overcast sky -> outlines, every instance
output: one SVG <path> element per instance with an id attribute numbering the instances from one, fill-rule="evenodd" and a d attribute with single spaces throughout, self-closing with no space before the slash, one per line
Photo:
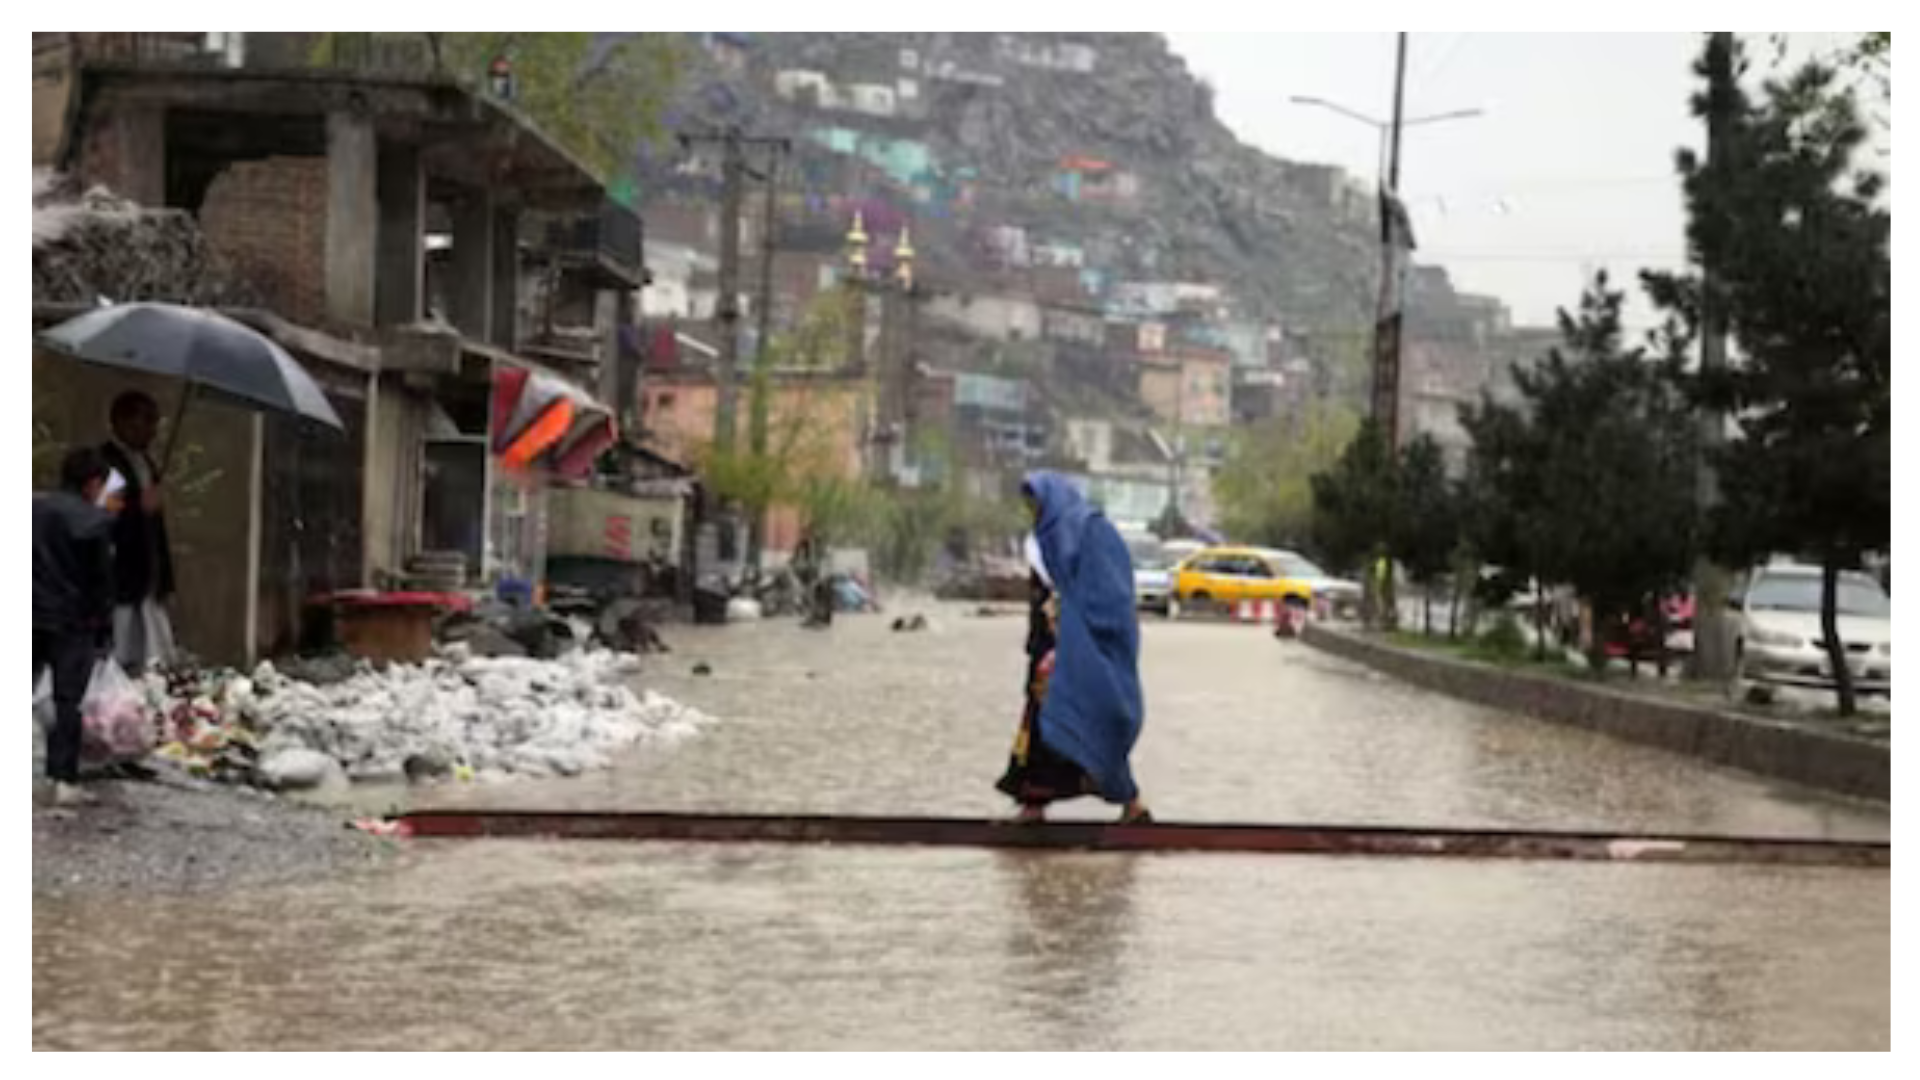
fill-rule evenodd
<path id="1" fill-rule="evenodd" d="M 1410 38 L 1406 117 L 1480 108 L 1484 116 L 1408 128 L 1403 143 L 1402 185 L 1413 213 L 1419 261 L 1443 264 L 1459 289 L 1498 296 L 1510 306 L 1517 324 L 1549 323 L 1557 306 L 1573 306 L 1585 277 L 1601 267 L 1628 281 L 1639 267 L 1679 265 L 1685 224 L 1672 160 L 1679 145 L 1698 145 L 1702 132 L 1687 111 L 1699 34 L 1413 33 Z M 1283 158 L 1340 164 L 1371 185 L 1378 171 L 1378 132 L 1327 110 L 1289 103 L 1293 95 L 1317 96 L 1380 119 L 1391 116 L 1393 34 L 1169 33 L 1172 47 L 1216 89 L 1216 111 L 1242 140 Z M 1653 321 L 1642 304 L 1628 318 L 1637 325 Z"/>

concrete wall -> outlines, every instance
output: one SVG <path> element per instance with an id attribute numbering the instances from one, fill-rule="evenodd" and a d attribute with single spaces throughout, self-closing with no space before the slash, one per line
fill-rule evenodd
<path id="1" fill-rule="evenodd" d="M 925 310 L 930 317 L 960 324 L 976 335 L 998 341 L 1025 340 L 1040 340 L 1043 330 L 1041 308 L 1034 301 L 1013 297 L 944 295 L 935 297 L 926 303 Z"/>
<path id="2" fill-rule="evenodd" d="M 1579 685 L 1560 678 L 1510 671 L 1447 657 L 1397 648 L 1353 634 L 1309 624 L 1305 639 L 1311 645 L 1377 669 L 1416 686 L 1484 705 L 1695 756 L 1710 762 L 1845 795 L 1885 801 L 1890 798 L 1890 749 L 1887 745 L 1600 686 Z"/>
<path id="3" fill-rule="evenodd" d="M 1182 374 L 1179 364 L 1163 362 L 1145 362 L 1138 366 L 1138 397 L 1161 420 L 1172 423 L 1179 412 Z"/>
<path id="4" fill-rule="evenodd" d="M 1181 370 L 1185 385 L 1180 404 L 1183 412 L 1182 424 L 1213 427 L 1226 426 L 1231 420 L 1230 402 L 1231 384 L 1230 360 L 1224 357 L 1188 357 L 1181 357 Z"/>
<path id="5" fill-rule="evenodd" d="M 102 184 L 121 196 L 145 206 L 156 207 L 165 205 L 165 149 L 164 118 L 159 110 L 119 106 L 86 128 L 78 152 L 76 172 L 89 185 Z"/>
<path id="6" fill-rule="evenodd" d="M 421 394 L 406 387 L 399 377 L 389 374 L 379 377 L 370 411 L 363 506 L 367 575 L 373 581 L 382 573 L 400 573 L 407 558 L 418 550 L 423 495 L 422 442 L 427 428 L 428 402 Z"/>
<path id="7" fill-rule="evenodd" d="M 35 166 L 53 165 L 64 132 L 74 83 L 70 62 L 71 51 L 63 46 L 34 54 L 32 88 L 32 159 Z"/>
<path id="8" fill-rule="evenodd" d="M 768 451 L 787 460 L 794 471 L 852 479 L 862 474 L 861 434 L 864 420 L 871 410 L 867 385 L 848 381 L 795 381 L 776 385 L 769 406 Z M 648 377 L 642 391 L 642 422 L 651 448 L 675 460 L 697 464 L 711 447 L 714 433 L 716 387 L 704 378 L 676 378 L 655 374 Z M 766 516 L 764 546 L 773 550 L 790 550 L 799 538 L 800 519 L 794 508 L 774 506 Z M 739 402 L 739 444 L 745 450 L 749 401 L 744 393 Z"/>

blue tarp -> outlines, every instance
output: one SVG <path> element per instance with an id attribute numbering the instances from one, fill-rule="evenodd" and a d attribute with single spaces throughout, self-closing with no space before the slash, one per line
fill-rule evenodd
<path id="1" fill-rule="evenodd" d="M 1139 637 L 1132 566 L 1128 549 L 1115 528 L 1063 475 L 1038 471 L 1027 478 L 1026 489 L 1040 504 L 1035 536 L 1060 599 L 1054 674 L 1050 679 L 1038 726 L 1042 741 L 1086 770 L 1108 802 L 1126 803 L 1139 795 L 1128 759 L 1143 725 L 1144 709 L 1138 674 Z"/>

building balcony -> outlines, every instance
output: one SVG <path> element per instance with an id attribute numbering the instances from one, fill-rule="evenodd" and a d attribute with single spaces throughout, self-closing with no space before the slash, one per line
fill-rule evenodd
<path id="1" fill-rule="evenodd" d="M 645 283 L 642 221 L 635 212 L 609 200 L 603 200 L 596 212 L 584 215 L 551 217 L 546 220 L 539 247 L 542 255 L 553 258 L 562 268 L 586 275 L 595 287 L 622 290 L 637 289 Z"/>

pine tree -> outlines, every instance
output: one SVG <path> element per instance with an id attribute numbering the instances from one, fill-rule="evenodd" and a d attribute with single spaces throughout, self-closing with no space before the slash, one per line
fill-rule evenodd
<path id="1" fill-rule="evenodd" d="M 1693 382 L 1700 403 L 1732 412 L 1739 434 L 1715 460 L 1723 498 L 1711 521 L 1711 542 L 1724 559 L 1745 564 L 1778 552 L 1802 553 L 1823 567 L 1822 632 L 1842 716 L 1855 712 L 1854 690 L 1834 611 L 1838 576 L 1868 553 L 1886 550 L 1890 539 L 1890 211 L 1883 206 L 1884 177 L 1859 166 L 1868 134 L 1853 93 L 1839 86 L 1832 68 L 1808 63 L 1785 80 L 1768 80 L 1757 102 L 1740 87 L 1738 47 L 1733 65 L 1702 65 L 1707 97 L 1725 102 L 1726 168 L 1709 169 L 1693 154 L 1680 155 L 1690 217 L 1689 240 L 1694 261 L 1717 269 L 1716 292 L 1742 360 L 1727 371 Z M 1700 311 L 1703 287 L 1698 274 L 1647 275 L 1654 298 L 1684 319 Z"/>
<path id="2" fill-rule="evenodd" d="M 1390 599 L 1376 594 L 1374 567 L 1388 555 L 1397 498 L 1398 470 L 1384 433 L 1371 417 L 1363 423 L 1332 469 L 1310 478 L 1314 509 L 1313 527 L 1316 546 L 1336 569 L 1349 570 L 1357 567 L 1366 574 L 1370 599 L 1369 620 L 1391 626 Z"/>
<path id="3" fill-rule="evenodd" d="M 1447 476 L 1441 447 L 1430 435 L 1422 434 L 1414 439 L 1401 451 L 1396 488 L 1397 500 L 1390 551 L 1395 559 L 1406 568 L 1409 578 L 1423 590 L 1423 633 L 1432 634 L 1431 592 L 1436 583 L 1451 569 L 1459 534 L 1457 499 Z"/>
<path id="4" fill-rule="evenodd" d="M 1695 449 L 1688 404 L 1674 385 L 1671 369 L 1641 348 L 1624 345 L 1620 318 L 1623 294 L 1609 288 L 1603 273 L 1583 296 L 1578 314 L 1560 313 L 1563 342 L 1532 368 L 1514 372 L 1523 403 L 1518 409 L 1486 404 L 1465 418 L 1475 442 L 1470 487 L 1475 492 L 1475 513 L 1488 515 L 1477 527 L 1481 549 L 1540 581 L 1569 585 L 1592 608 L 1594 628 L 1588 658 L 1595 671 L 1604 670 L 1607 631 L 1637 615 L 1650 613 L 1684 576 L 1695 551 L 1693 466 Z M 1535 612 L 1539 631 L 1545 636 L 1544 611 Z"/>

